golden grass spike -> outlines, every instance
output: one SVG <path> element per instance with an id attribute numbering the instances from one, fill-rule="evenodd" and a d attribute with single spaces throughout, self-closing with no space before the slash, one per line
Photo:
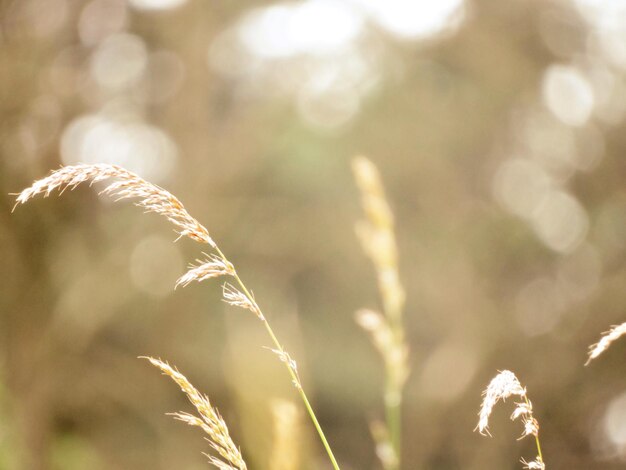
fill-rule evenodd
<path id="1" fill-rule="evenodd" d="M 228 283 L 223 284 L 223 300 L 231 305 L 252 311 L 256 315 L 264 322 L 264 318 L 258 307 L 252 298 L 247 295 Z"/>
<path id="2" fill-rule="evenodd" d="M 208 397 L 200 393 L 188 380 L 185 376 L 165 362 L 151 357 L 143 357 L 176 382 L 198 412 L 199 416 L 179 412 L 172 414 L 175 418 L 190 425 L 200 427 L 208 436 L 208 441 L 223 460 L 213 456 L 208 456 L 212 464 L 218 468 L 223 469 L 246 470 L 246 465 L 239 450 L 232 440 L 225 422 L 217 410 L 211 404 Z"/>
<path id="3" fill-rule="evenodd" d="M 400 281 L 398 261 L 398 253 L 395 236 L 393 214 L 386 199 L 380 175 L 375 165 L 365 157 L 355 157 L 352 162 L 354 177 L 361 194 L 361 199 L 366 218 L 356 225 L 356 231 L 364 251 L 375 267 L 383 309 L 383 314 L 368 310 L 360 310 L 356 315 L 356 322 L 370 334 L 375 345 L 384 360 L 385 372 L 385 387 L 384 398 L 386 420 L 371 427 L 377 431 L 373 435 L 378 449 L 382 449 L 378 454 L 385 470 L 398 470 L 401 465 L 401 412 L 403 388 L 409 374 L 408 352 L 402 319 L 405 300 L 405 292 Z"/>
<path id="4" fill-rule="evenodd" d="M 399 323 L 405 301 L 405 293 L 399 279 L 398 256 L 394 228 L 393 214 L 386 199 L 379 173 L 375 165 L 365 157 L 355 157 L 352 162 L 354 177 L 361 194 L 362 205 L 367 219 L 356 225 L 357 235 L 366 254 L 370 257 L 377 271 L 379 288 L 384 306 L 384 313 L 395 323 Z"/>

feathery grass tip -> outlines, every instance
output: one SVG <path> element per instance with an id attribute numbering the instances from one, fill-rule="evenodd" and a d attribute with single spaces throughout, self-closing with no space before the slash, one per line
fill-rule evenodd
<path id="1" fill-rule="evenodd" d="M 216 255 L 204 255 L 208 257 L 204 260 L 197 259 L 196 264 L 192 264 L 188 267 L 188 271 L 177 280 L 176 287 L 181 285 L 185 287 L 194 281 L 201 282 L 208 279 L 225 275 L 234 275 L 235 272 L 232 264 Z"/>
<path id="2" fill-rule="evenodd" d="M 614 342 L 622 336 L 626 334 L 626 322 L 619 325 L 613 327 L 609 331 L 604 333 L 600 340 L 595 344 L 590 347 L 589 356 L 585 364 L 586 366 L 594 359 L 595 359 L 608 349 L 611 345 Z"/>
<path id="3" fill-rule="evenodd" d="M 216 247 L 206 228 L 188 213 L 181 202 L 173 195 L 164 189 L 143 179 L 137 175 L 119 166 L 108 164 L 81 164 L 72 166 L 66 166 L 52 172 L 46 177 L 37 181 L 17 195 L 14 210 L 19 204 L 23 204 L 37 195 L 42 194 L 47 198 L 54 190 L 59 190 L 61 194 L 68 188 L 72 190 L 82 183 L 92 184 L 112 178 L 119 180 L 108 185 L 101 193 L 106 194 L 118 200 L 133 198 L 139 200 L 136 205 L 143 208 L 148 212 L 154 212 L 167 218 L 176 228 L 180 236 L 186 236 L 196 241 Z"/>
<path id="4" fill-rule="evenodd" d="M 188 413 L 171 413 L 175 418 L 190 425 L 200 427 L 208 436 L 207 440 L 223 460 L 214 456 L 208 455 L 210 463 L 222 470 L 247 470 L 246 465 L 239 450 L 232 440 L 225 422 L 217 410 L 211 404 L 208 397 L 200 393 L 188 380 L 185 376 L 165 362 L 151 357 L 141 357 L 148 361 L 176 382 L 198 412 L 199 417 Z"/>
<path id="5" fill-rule="evenodd" d="M 523 401 L 514 403 L 516 406 L 511 416 L 511 420 L 521 419 L 524 429 L 519 440 L 530 435 L 534 436 L 538 454 L 535 460 L 528 462 L 523 459 L 521 461 L 527 469 L 534 469 L 545 470 L 539 439 L 539 425 L 533 414 L 532 404 L 528 398 L 526 389 L 521 384 L 513 372 L 505 370 L 498 373 L 490 382 L 487 388 L 483 392 L 483 400 L 479 414 L 479 421 L 476 429 L 483 435 L 491 435 L 489 431 L 489 419 L 494 407 L 500 400 L 504 401 L 511 396 L 519 396 Z"/>

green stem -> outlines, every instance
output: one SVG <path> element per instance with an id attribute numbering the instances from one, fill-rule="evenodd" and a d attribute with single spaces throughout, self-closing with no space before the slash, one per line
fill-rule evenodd
<path id="1" fill-rule="evenodd" d="M 387 427 L 389 435 L 389 440 L 396 457 L 392 466 L 388 466 L 386 470 L 396 470 L 399 468 L 401 445 L 401 406 L 400 391 L 393 387 L 388 382 L 385 397 L 385 412 Z"/>
<path id="2" fill-rule="evenodd" d="M 285 364 L 293 382 L 297 389 L 311 419 L 316 429 L 333 466 L 334 470 L 340 470 L 339 466 L 311 405 L 302 387 L 297 373 L 288 360 L 281 361 Z M 250 300 L 261 315 L 260 317 L 276 349 L 282 355 L 286 353 L 266 319 L 256 301 L 239 276 L 234 268 L 233 276 L 245 294 Z M 216 251 L 225 263 L 230 263 L 219 247 L 215 246 Z"/>
<path id="3" fill-rule="evenodd" d="M 395 366 L 385 361 L 386 374 L 385 393 L 385 412 L 387 428 L 389 435 L 389 441 L 394 452 L 396 458 L 393 464 L 385 470 L 396 470 L 400 468 L 401 458 L 401 434 L 402 420 L 401 416 L 402 398 L 402 385 L 398 384 L 395 376 L 395 372 L 391 369 Z M 401 321 L 402 305 L 393 305 L 383 300 L 385 315 L 388 319 L 393 336 L 395 345 L 404 345 L 404 334 Z"/>
<path id="4" fill-rule="evenodd" d="M 402 386 L 398 386 L 397 380 L 394 377 L 394 372 L 391 368 L 390 364 L 385 364 L 387 371 L 385 382 L 385 420 L 387 424 L 387 431 L 389 434 L 389 442 L 395 454 L 396 459 L 393 464 L 386 469 L 388 470 L 397 470 L 400 466 L 400 457 L 402 437 Z M 392 331 L 395 337 L 395 344 L 404 344 L 404 341 L 400 322 L 391 325 Z"/>
<path id="5" fill-rule="evenodd" d="M 537 445 L 538 456 L 541 462 L 544 463 L 545 463 L 543 459 L 540 442 L 537 434 L 535 437 L 536 447 Z"/>

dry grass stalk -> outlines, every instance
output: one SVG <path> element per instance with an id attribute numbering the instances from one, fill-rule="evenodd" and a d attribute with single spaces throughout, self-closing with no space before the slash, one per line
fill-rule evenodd
<path id="1" fill-rule="evenodd" d="M 513 372 L 504 370 L 494 377 L 489 384 L 487 388 L 483 393 L 483 400 L 479 414 L 479 421 L 476 429 L 483 435 L 491 435 L 489 431 L 489 418 L 495 406 L 500 400 L 504 401 L 511 396 L 519 396 L 523 401 L 515 403 L 516 407 L 511 416 L 512 421 L 521 418 L 524 427 L 524 431 L 519 439 L 533 434 L 536 443 L 538 455 L 534 461 L 526 462 L 523 458 L 521 461 L 526 469 L 534 469 L 545 470 L 539 439 L 539 425 L 533 414 L 532 404 L 528 398 L 526 389 L 522 386 Z"/>
<path id="2" fill-rule="evenodd" d="M 277 349 L 269 348 L 274 354 L 276 354 L 280 361 L 284 363 L 294 372 L 295 376 L 292 381 L 293 385 L 298 389 L 301 389 L 302 387 L 298 373 L 297 365 L 296 361 L 292 359 L 286 351 Z"/>
<path id="3" fill-rule="evenodd" d="M 43 193 L 45 197 L 49 196 L 53 191 L 58 190 L 62 193 L 68 188 L 72 190 L 80 184 L 87 182 L 91 184 L 112 178 L 119 180 L 108 185 L 102 192 L 119 200 L 124 199 L 139 199 L 136 205 L 143 208 L 148 212 L 153 212 L 164 216 L 175 226 L 180 236 L 186 236 L 199 242 L 215 247 L 214 243 L 205 227 L 189 214 L 178 199 L 166 190 L 144 180 L 135 174 L 119 166 L 107 164 L 81 164 L 79 165 L 62 167 L 43 179 L 37 181 L 17 195 L 15 206 L 22 204 L 39 194 Z"/>
<path id="4" fill-rule="evenodd" d="M 339 470 L 339 466 L 300 382 L 295 364 L 289 357 L 270 326 L 251 292 L 246 286 L 238 274 L 234 266 L 210 237 L 207 230 L 185 210 L 181 202 L 169 192 L 118 166 L 106 164 L 96 164 L 88 165 L 83 164 L 61 168 L 53 172 L 49 176 L 37 181 L 17 195 L 16 205 L 21 204 L 42 193 L 46 196 L 57 189 L 62 192 L 68 188 L 72 189 L 82 183 L 87 182 L 91 184 L 111 178 L 118 179 L 101 192 L 120 199 L 133 198 L 140 199 L 136 204 L 150 212 L 154 212 L 164 216 L 175 225 L 180 235 L 189 237 L 199 242 L 209 244 L 217 253 L 204 262 L 198 261 L 199 265 L 193 265 L 178 281 L 176 285 L 187 285 L 194 281 L 199 281 L 223 275 L 233 276 L 240 289 L 226 283 L 223 289 L 223 298 L 229 304 L 252 311 L 262 322 L 275 347 L 274 351 L 282 358 L 289 358 L 283 361 L 324 446 L 334 469 Z"/>
<path id="5" fill-rule="evenodd" d="M 195 265 L 191 264 L 188 268 L 189 269 L 184 275 L 180 277 L 176 283 L 176 287 L 181 286 L 185 287 L 194 281 L 201 282 L 208 279 L 225 275 L 233 275 L 234 271 L 234 268 L 232 264 L 223 260 L 219 257 L 215 255 L 208 255 L 204 254 L 208 257 L 204 260 L 197 259 Z"/>
<path id="6" fill-rule="evenodd" d="M 388 449 L 379 455 L 386 470 L 398 469 L 400 465 L 401 417 L 402 391 L 409 374 L 408 353 L 402 321 L 402 317 L 405 301 L 405 292 L 400 282 L 397 249 L 395 238 L 393 214 L 387 202 L 379 173 L 374 164 L 364 157 L 358 157 L 353 160 L 353 174 L 361 193 L 362 205 L 367 219 L 357 224 L 356 231 L 365 252 L 373 263 L 377 273 L 379 291 L 382 299 L 384 316 L 371 310 L 363 310 L 356 313 L 357 323 L 369 332 L 375 345 L 383 358 L 386 371 L 385 394 L 384 399 L 385 403 L 387 432 L 378 432 L 374 434 L 378 449 Z"/>
<path id="7" fill-rule="evenodd" d="M 612 327 L 610 331 L 604 333 L 600 340 L 595 344 L 590 347 L 589 356 L 587 361 L 584 365 L 588 365 L 591 361 L 599 356 L 609 348 L 613 342 L 614 342 L 622 336 L 626 334 L 626 322 L 619 325 Z"/>
<path id="8" fill-rule="evenodd" d="M 273 470 L 296 470 L 301 468 L 299 451 L 301 440 L 301 417 L 298 409 L 292 402 L 285 400 L 275 400 L 272 404 L 271 408 L 274 426 L 273 445 L 270 467 Z"/>
<path id="9" fill-rule="evenodd" d="M 225 422 L 218 412 L 211 404 L 208 397 L 200 393 L 188 380 L 184 375 L 168 364 L 158 359 L 146 357 L 152 364 L 176 382 L 198 412 L 199 416 L 192 415 L 187 413 L 172 413 L 175 418 L 190 425 L 200 427 L 208 436 L 207 440 L 216 452 L 220 455 L 222 459 L 206 454 L 211 464 L 220 469 L 227 470 L 247 470 L 246 465 L 239 450 L 232 440 Z"/>
<path id="10" fill-rule="evenodd" d="M 253 298 L 245 294 L 227 282 L 223 287 L 223 300 L 231 305 L 252 311 L 256 315 L 262 320 L 265 320 L 262 313 Z"/>

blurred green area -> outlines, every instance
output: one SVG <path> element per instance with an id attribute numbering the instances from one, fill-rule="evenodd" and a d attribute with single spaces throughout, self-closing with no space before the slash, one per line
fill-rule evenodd
<path id="1" fill-rule="evenodd" d="M 298 398 L 255 317 L 221 303 L 219 281 L 172 289 L 187 263 L 200 255 L 200 247 L 177 237 L 163 220 L 124 203 L 113 205 L 87 186 L 12 210 L 14 194 L 60 165 L 82 161 L 119 163 L 172 191 L 208 229 L 248 283 L 298 367 L 326 433 L 344 470 L 379 468 L 369 434 L 368 420 L 381 416 L 382 365 L 367 336 L 354 324 L 354 312 L 361 307 L 378 308 L 375 275 L 352 230 L 361 213 L 349 168 L 350 157 L 363 153 L 379 165 L 396 218 L 402 273 L 408 296 L 406 318 L 413 370 L 407 386 L 404 416 L 404 469 L 520 469 L 519 457 L 534 458 L 533 442 L 519 441 L 520 423 L 507 423 L 509 410 L 496 409 L 490 440 L 474 433 L 481 392 L 497 370 L 513 369 L 533 400 L 548 468 L 621 469 L 626 461 L 626 340 L 585 369 L 586 350 L 610 325 L 626 321 L 626 168 L 624 164 L 626 93 L 626 7 L 621 0 L 382 2 L 363 0 L 312 0 L 283 3 L 186 0 L 0 0 L 0 469 L 207 469 L 202 433 L 164 416 L 166 412 L 191 409 L 175 386 L 137 356 L 153 355 L 175 364 L 222 412 L 251 469 L 269 468 L 272 441 L 271 400 Z M 330 468 L 311 427 L 303 415 L 303 469 Z"/>

